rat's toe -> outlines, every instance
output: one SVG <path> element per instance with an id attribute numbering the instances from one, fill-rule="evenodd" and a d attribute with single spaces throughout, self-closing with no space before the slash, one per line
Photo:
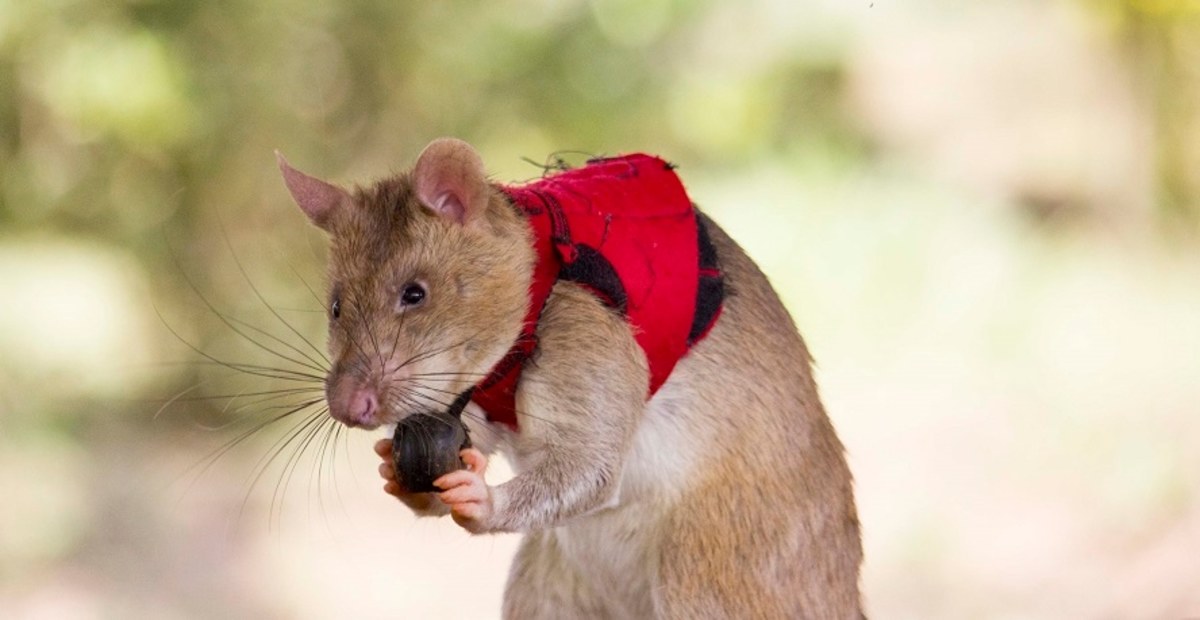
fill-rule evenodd
<path id="1" fill-rule="evenodd" d="M 380 463 L 378 467 L 378 471 L 381 477 L 387 480 L 395 480 L 396 476 L 394 468 L 390 462 Z"/>

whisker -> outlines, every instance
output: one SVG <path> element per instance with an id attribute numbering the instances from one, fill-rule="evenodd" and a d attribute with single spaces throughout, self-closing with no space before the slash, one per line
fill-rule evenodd
<path id="1" fill-rule="evenodd" d="M 318 387 L 297 387 L 295 388 L 287 388 L 275 390 L 268 390 L 256 392 L 247 392 L 236 394 L 230 394 L 210 395 L 183 397 L 172 398 L 170 402 L 196 402 L 211 401 L 247 397 L 252 397 L 272 395 L 284 395 L 320 391 L 324 388 Z"/>
<path id="2" fill-rule="evenodd" d="M 276 523 L 281 525 L 283 509 L 285 505 L 287 491 L 293 478 L 309 448 L 321 432 L 332 419 L 327 417 L 322 417 L 307 431 L 285 463 L 283 470 L 272 495 L 272 513 L 277 502 L 279 507 L 277 514 Z M 306 496 L 306 513 L 311 522 L 311 491 Z M 311 484 L 311 475 L 309 483 Z"/>
<path id="3" fill-rule="evenodd" d="M 191 472 L 196 471 L 185 489 L 184 494 L 224 455 L 263 429 L 322 401 L 324 399 L 316 399 L 296 404 L 290 409 L 267 419 L 242 432 L 231 440 L 214 450 L 180 474 L 179 478 L 187 477 Z"/>
<path id="4" fill-rule="evenodd" d="M 295 378 L 301 378 L 311 382 L 320 383 L 325 382 L 325 377 L 295 370 L 270 366 L 240 362 L 228 362 L 214 358 L 208 359 L 164 363 L 164 365 L 205 366 L 221 366 L 243 374 L 251 374 L 247 370 L 266 373 L 276 373 L 282 377 Z M 193 351 L 203 355 L 208 355 L 193 347 Z M 190 346 L 187 341 L 180 341 L 184 344 Z M 273 376 L 269 378 L 277 378 Z"/>
<path id="5" fill-rule="evenodd" d="M 308 282 L 293 266 L 289 264 L 288 267 L 297 278 L 301 281 L 317 303 L 321 310 L 315 310 L 319 312 L 326 312 L 325 306 L 327 302 L 320 297 Z"/>
<path id="6" fill-rule="evenodd" d="M 395 334 L 390 351 L 393 356 L 395 355 L 395 351 L 399 344 L 399 338 L 404 329 L 404 324 L 408 314 L 407 312 L 401 314 L 398 325 L 395 330 Z M 389 372 L 386 364 L 383 366 L 385 375 Z M 404 364 L 402 364 L 396 369 L 403 368 Z"/>
<path id="7" fill-rule="evenodd" d="M 531 414 L 522 409 L 514 408 L 514 412 L 518 415 L 545 422 L 548 424 L 555 424 L 551 420 Z M 446 394 L 457 397 L 457 393 L 450 391 L 442 390 L 425 385 L 418 381 L 411 381 L 411 383 L 423 389 Z M 410 393 L 422 397 L 439 404 L 445 407 L 449 407 L 449 404 L 442 403 L 437 399 L 429 395 L 418 391 L 414 390 Z M 474 418 L 483 421 L 490 421 L 485 418 L 480 419 L 479 415 Z M 464 408 L 464 414 L 469 414 Z"/>
<path id="8" fill-rule="evenodd" d="M 229 319 L 284 346 L 300 355 L 313 364 L 313 366 L 306 366 L 318 369 L 322 372 L 328 372 L 330 363 L 328 359 L 324 359 L 323 354 L 324 363 L 313 358 L 301 349 L 271 333 L 245 321 L 229 315 Z M 309 342 L 310 347 L 314 346 Z M 304 336 L 300 336 L 302 340 Z"/>
<path id="9" fill-rule="evenodd" d="M 377 339 L 375 335 L 374 324 L 372 321 L 366 320 L 361 320 L 360 322 L 365 328 L 369 339 L 372 344 L 375 356 L 379 362 L 379 367 L 384 369 L 385 361 Z"/>
<path id="10" fill-rule="evenodd" d="M 323 479 L 329 444 L 334 431 L 338 424 L 335 420 L 329 418 L 322 432 L 310 471 L 310 478 L 308 488 L 308 493 L 311 498 L 314 474 L 316 479 L 316 485 L 317 501 L 321 511 L 323 521 L 329 534 L 335 536 L 334 531 L 330 523 L 327 510 L 324 505 L 324 496 Z M 311 509 L 311 499 L 309 505 Z"/>
<path id="11" fill-rule="evenodd" d="M 249 277 L 230 240 L 222 218 L 218 212 L 218 223 L 226 244 L 237 267 L 242 276 L 257 298 L 267 308 L 270 313 L 321 357 L 325 362 L 326 368 L 331 362 L 320 349 L 316 347 L 276 311 L 261 293 Z M 322 365 L 308 355 L 301 353 L 308 359 L 318 366 Z M 298 352 L 297 348 L 288 346 Z"/>
<path id="12" fill-rule="evenodd" d="M 342 437 L 346 427 L 340 424 L 335 424 L 334 427 L 333 437 L 330 441 L 330 446 L 329 469 L 335 496 L 340 510 L 343 515 L 348 521 L 352 521 L 345 505 L 336 474 L 337 460 L 338 442 Z M 347 451 L 347 462 L 349 456 Z"/>
<path id="13" fill-rule="evenodd" d="M 159 319 L 170 333 L 179 341 L 190 349 L 210 362 L 235 371 L 250 375 L 293 381 L 322 381 L 321 377 L 297 371 L 247 364 L 227 362 L 217 358 L 205 352 L 184 338 L 173 328 L 166 321 L 156 305 L 152 304 Z"/>
<path id="14" fill-rule="evenodd" d="M 165 402 L 163 404 L 152 416 L 152 421 L 156 421 L 162 413 L 165 410 L 174 403 L 179 401 L 184 395 L 199 388 L 208 381 L 201 381 L 179 392 Z"/>
<path id="15" fill-rule="evenodd" d="M 451 382 L 463 379 L 474 379 L 481 381 L 491 376 L 491 373 L 445 372 L 428 372 L 426 373 L 415 373 L 407 377 L 410 379 L 417 379 L 444 382 Z M 531 378 L 522 374 L 521 383 L 540 384 L 545 384 L 546 380 Z"/>
<path id="16" fill-rule="evenodd" d="M 282 522 L 282 512 L 287 490 L 290 485 L 291 480 L 300 463 L 305 452 L 319 431 L 331 419 L 322 415 L 305 425 L 307 429 L 291 454 L 285 461 L 279 478 L 274 489 L 268 514 L 268 522 L 271 523 L 273 515 L 277 515 L 275 519 L 276 526 L 280 526 Z M 277 503 L 279 507 L 278 513 L 276 509 Z"/>
<path id="17" fill-rule="evenodd" d="M 297 437 L 313 424 L 324 416 L 327 407 L 323 407 L 307 414 L 291 430 L 275 441 L 267 453 L 257 461 L 251 472 L 251 477 L 238 512 L 238 521 L 244 512 L 250 496 L 261 478 L 286 447 L 292 443 Z M 268 525 L 271 521 L 271 511 L 268 511 Z M 274 506 L 274 499 L 271 505 L 272 511 Z"/>
<path id="18" fill-rule="evenodd" d="M 405 404 L 414 408 L 421 408 L 430 406 L 424 402 L 416 400 L 414 397 L 421 397 L 427 402 L 431 401 L 443 410 L 449 409 L 452 403 L 446 403 L 439 400 L 410 390 L 404 393 L 388 393 Z M 484 418 L 464 409 L 461 414 L 483 423 L 480 427 L 497 438 L 503 437 L 500 433 L 488 425 L 489 421 Z"/>
<path id="19" fill-rule="evenodd" d="M 451 344 L 438 348 L 422 352 L 416 353 L 398 366 L 402 368 L 410 364 L 419 362 L 465 344 L 473 340 L 485 330 L 481 329 L 473 335 Z"/>
<path id="20" fill-rule="evenodd" d="M 349 471 L 356 488 L 361 489 L 362 485 L 356 474 L 351 457 L 351 451 L 349 445 L 349 433 L 347 428 L 339 426 L 339 433 L 341 433 L 343 453 L 345 457 L 345 463 Z"/>
<path id="21" fill-rule="evenodd" d="M 233 332 L 257 347 L 279 358 L 300 366 L 320 372 L 324 372 L 320 366 L 300 361 L 279 352 L 265 345 L 243 332 L 223 313 L 217 309 L 199 289 L 199 288 L 187 273 L 179 262 L 172 248 L 171 255 L 184 280 L 190 288 L 202 302 L 208 310 Z M 167 245 L 171 248 L 168 240 Z"/>

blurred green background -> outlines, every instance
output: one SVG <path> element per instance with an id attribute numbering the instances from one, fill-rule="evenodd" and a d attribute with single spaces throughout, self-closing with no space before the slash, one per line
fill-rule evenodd
<path id="1" fill-rule="evenodd" d="M 521 0 L 420 2 L 280 0 L 0 0 L 0 618 L 352 617 L 494 618 L 515 537 L 470 538 L 445 521 L 418 521 L 376 489 L 368 435 L 300 424 L 300 413 L 265 428 L 226 452 L 213 452 L 313 392 L 263 399 L 250 394 L 295 384 L 208 365 L 181 340 L 223 360 L 288 367 L 234 330 L 301 361 L 301 335 L 322 346 L 323 239 L 291 205 L 273 164 L 275 147 L 309 173 L 345 183 L 364 182 L 407 167 L 430 138 L 454 134 L 478 146 L 496 180 L 528 179 L 554 150 L 656 152 L 677 163 L 691 193 L 768 271 L 810 342 L 828 409 L 845 443 L 856 479 L 866 550 L 863 583 L 869 613 L 876 618 L 1159 618 L 1200 616 L 1200 66 L 1200 4 L 1193 0 L 747 0 Z"/>

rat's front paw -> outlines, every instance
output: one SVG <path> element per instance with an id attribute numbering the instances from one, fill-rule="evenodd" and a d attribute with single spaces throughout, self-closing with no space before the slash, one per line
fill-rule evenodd
<path id="1" fill-rule="evenodd" d="M 492 515 L 493 505 L 491 490 L 483 478 L 487 465 L 486 457 L 473 447 L 460 451 L 460 456 L 467 469 L 455 471 L 438 478 L 433 485 L 444 490 L 438 496 L 441 501 L 450 508 L 453 519 L 463 528 L 473 533 L 481 533 L 488 530 L 487 525 Z"/>
<path id="2" fill-rule="evenodd" d="M 383 489 L 387 493 L 399 499 L 419 516 L 442 516 L 448 513 L 448 508 L 438 500 L 434 493 L 411 493 L 398 481 L 391 456 L 392 452 L 392 438 L 378 440 L 374 447 L 374 451 L 384 460 L 378 467 L 379 474 L 385 482 Z"/>

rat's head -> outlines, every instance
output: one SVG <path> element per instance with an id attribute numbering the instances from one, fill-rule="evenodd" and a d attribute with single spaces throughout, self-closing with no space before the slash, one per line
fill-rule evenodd
<path id="1" fill-rule="evenodd" d="M 331 416 L 346 424 L 370 428 L 398 421 L 418 411 L 446 409 L 456 395 L 480 381 L 504 355 L 518 336 L 527 309 L 533 257 L 525 225 L 500 192 L 488 184 L 480 157 L 470 145 L 450 138 L 432 142 L 421 154 L 413 170 L 351 192 L 295 170 L 279 157 L 280 168 L 292 197 L 312 222 L 330 235 L 328 315 L 332 366 L 325 383 Z"/>

